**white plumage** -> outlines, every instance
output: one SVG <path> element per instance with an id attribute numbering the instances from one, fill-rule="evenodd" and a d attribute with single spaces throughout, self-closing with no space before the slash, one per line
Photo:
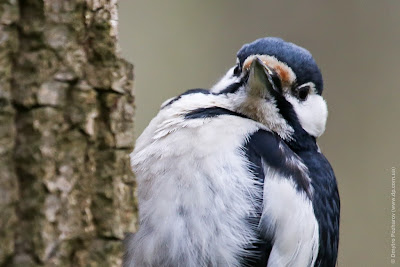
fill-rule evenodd
<path id="1" fill-rule="evenodd" d="M 318 240 L 318 227 L 307 196 L 299 193 L 289 182 L 275 177 L 279 174 L 267 175 L 263 193 L 249 168 L 250 164 L 244 154 L 243 147 L 247 139 L 255 132 L 261 129 L 269 131 L 267 126 L 253 120 L 237 116 L 225 115 L 187 120 L 185 115 L 200 108 L 219 107 L 231 110 L 235 107 L 240 110 L 241 105 L 238 99 L 245 103 L 250 100 L 245 97 L 244 91 L 238 95 L 188 94 L 163 108 L 137 140 L 135 149 L 131 156 L 132 167 L 137 177 L 140 225 L 139 230 L 129 242 L 127 266 L 241 266 L 240 257 L 251 256 L 251 251 L 246 250 L 257 238 L 255 231 L 258 227 L 266 229 L 273 227 L 277 242 L 271 254 L 271 266 L 303 266 L 304 262 L 315 259 Z M 250 225 L 245 219 L 255 215 L 255 200 L 262 199 L 264 194 L 263 225 Z M 302 231 L 297 231 L 297 224 L 290 225 L 301 220 L 307 220 Z M 303 244 L 311 239 L 315 243 Z M 308 209 L 301 209 L 302 204 Z"/>
<path id="2" fill-rule="evenodd" d="M 244 247 L 253 241 L 255 234 L 243 218 L 254 212 L 253 198 L 261 196 L 254 184 L 254 176 L 249 172 L 243 153 L 240 149 L 246 137 L 263 126 L 251 120 L 227 115 L 214 118 L 184 120 L 176 115 L 188 112 L 188 104 L 183 111 L 180 103 L 176 102 L 162 110 L 153 120 L 137 142 L 135 151 L 131 155 L 133 168 L 137 176 L 141 226 L 131 243 L 132 266 L 204 266 L 239 266 L 239 255 L 245 254 Z M 196 96 L 185 96 L 191 101 L 208 96 L 200 94 Z M 193 104 L 193 110 L 198 107 Z"/>

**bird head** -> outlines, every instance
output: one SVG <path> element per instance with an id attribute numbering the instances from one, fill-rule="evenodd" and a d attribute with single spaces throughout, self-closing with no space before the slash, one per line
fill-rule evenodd
<path id="1" fill-rule="evenodd" d="M 278 38 L 263 38 L 242 46 L 237 55 L 237 64 L 210 90 L 214 93 L 220 93 L 224 94 L 235 93 L 237 96 L 235 100 L 237 111 L 263 124 L 286 140 L 293 140 L 299 143 L 306 139 L 315 139 L 324 133 L 327 116 L 327 106 L 321 95 L 323 88 L 322 75 L 311 54 L 303 48 Z"/>

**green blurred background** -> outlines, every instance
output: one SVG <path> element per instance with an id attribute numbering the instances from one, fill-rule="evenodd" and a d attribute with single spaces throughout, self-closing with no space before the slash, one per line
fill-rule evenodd
<path id="1" fill-rule="evenodd" d="M 145 1 L 121 0 L 119 4 L 120 42 L 123 56 L 135 65 L 135 82 L 137 113 L 136 120 L 136 137 L 140 134 L 155 114 L 163 101 L 188 89 L 199 87 L 208 88 L 220 78 L 235 61 L 237 51 L 243 44 L 265 36 L 277 36 L 305 47 L 312 52 L 323 73 L 325 84 L 324 96 L 328 103 L 329 115 L 326 133 L 318 140 L 321 148 L 333 166 L 338 180 L 342 203 L 341 236 L 338 266 L 390 266 L 391 243 L 391 170 L 394 166 L 400 179 L 399 141 L 400 55 L 400 1 L 219 1 Z M 395 266 L 400 266 L 400 231 L 396 242 L 398 246 Z M 400 225 L 400 210 L 396 215 Z"/>

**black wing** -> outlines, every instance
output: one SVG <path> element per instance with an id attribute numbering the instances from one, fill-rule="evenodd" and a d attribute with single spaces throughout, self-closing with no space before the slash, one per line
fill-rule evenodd
<path id="1" fill-rule="evenodd" d="M 309 169 L 309 173 L 314 191 L 312 200 L 313 202 L 314 212 L 319 225 L 319 233 L 320 241 L 318 257 L 315 266 L 324 267 L 331 267 L 335 266 L 337 259 L 339 236 L 340 206 L 340 199 L 336 179 L 332 167 L 322 153 L 315 151 L 306 151 L 304 152 L 298 152 L 298 154 Z"/>
<path id="2" fill-rule="evenodd" d="M 251 135 L 244 145 L 244 149 L 247 158 L 250 164 L 249 168 L 254 174 L 260 187 L 260 192 L 264 191 L 264 185 L 265 175 L 263 167 L 263 162 L 271 168 L 279 172 L 285 177 L 291 177 L 297 186 L 297 190 L 303 191 L 308 195 L 310 195 L 310 189 L 309 178 L 303 173 L 301 169 L 288 163 L 288 157 L 297 157 L 283 141 L 277 135 L 265 130 L 259 130 Z M 271 252 L 273 244 L 272 237 L 265 236 L 261 231 L 258 231 L 258 241 L 253 243 L 247 250 L 251 251 L 250 256 L 243 259 L 243 266 L 263 267 L 267 266 L 269 256 Z M 253 225 L 259 225 L 263 208 L 263 201 L 262 198 L 258 200 L 256 208 L 257 212 L 256 216 L 248 217 L 249 222 Z"/>

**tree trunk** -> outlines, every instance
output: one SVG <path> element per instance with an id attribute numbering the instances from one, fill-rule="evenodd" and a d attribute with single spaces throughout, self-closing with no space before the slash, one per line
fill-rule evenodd
<path id="1" fill-rule="evenodd" d="M 133 66 L 120 58 L 117 43 L 117 9 L 115 0 L 0 0 L 0 215 L 0 266 L 121 266 L 122 240 L 125 232 L 135 230 L 136 209 L 133 197 L 134 181 L 130 168 L 128 155 L 132 150 L 134 138 L 133 133 L 134 102 L 133 91 Z"/>

